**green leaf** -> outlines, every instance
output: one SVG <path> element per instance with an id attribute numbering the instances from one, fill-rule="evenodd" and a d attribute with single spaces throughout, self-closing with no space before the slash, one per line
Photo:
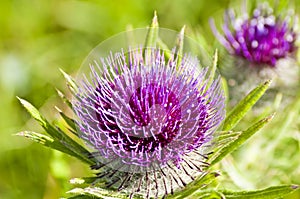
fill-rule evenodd
<path id="1" fill-rule="evenodd" d="M 43 145 L 50 148 L 57 150 L 72 156 L 82 160 L 85 161 L 81 156 L 79 156 L 71 150 L 61 143 L 46 135 L 30 131 L 23 131 L 18 133 L 15 135 L 25 137 L 33 141 Z"/>
<path id="2" fill-rule="evenodd" d="M 272 199 L 281 198 L 286 195 L 291 193 L 297 189 L 298 189 L 299 186 L 297 185 L 283 185 L 279 186 L 275 186 L 264 189 L 259 190 L 247 191 L 229 191 L 227 190 L 221 191 L 227 199 L 237 199 L 241 198 L 246 199 Z"/>
<path id="3" fill-rule="evenodd" d="M 29 112 L 32 117 L 40 123 L 40 124 L 51 137 L 55 140 L 61 143 L 72 151 L 77 154 L 76 157 L 80 157 L 81 160 L 89 164 L 95 164 L 96 160 L 91 158 L 91 155 L 89 151 L 88 151 L 83 147 L 72 139 L 67 134 L 57 127 L 56 128 L 49 123 L 39 112 L 37 109 L 24 99 L 18 98 L 25 109 Z"/>
<path id="4" fill-rule="evenodd" d="M 46 125 L 46 121 L 45 120 L 42 116 L 37 109 L 28 102 L 25 100 L 18 97 L 17 98 L 24 107 L 35 120 L 39 122 L 41 126 L 45 126 Z"/>
<path id="5" fill-rule="evenodd" d="M 241 133 L 237 138 L 221 148 L 217 155 L 210 158 L 211 165 L 213 165 L 220 161 L 227 155 L 235 150 L 239 147 L 247 140 L 258 131 L 266 124 L 272 120 L 274 116 L 274 114 L 271 115 L 259 121 L 250 127 L 246 130 Z"/>
<path id="6" fill-rule="evenodd" d="M 242 100 L 237 104 L 226 118 L 223 126 L 223 130 L 225 131 L 232 130 L 245 115 L 252 107 L 261 97 L 265 92 L 270 85 L 271 84 L 271 80 L 268 80 L 254 89 Z"/>
<path id="7" fill-rule="evenodd" d="M 167 196 L 167 198 L 170 198 L 183 199 L 187 197 L 192 195 L 193 193 L 202 188 L 213 182 L 219 174 L 218 172 L 205 172 L 200 176 L 189 184 L 182 190 L 180 190 L 174 193 L 174 195 Z"/>

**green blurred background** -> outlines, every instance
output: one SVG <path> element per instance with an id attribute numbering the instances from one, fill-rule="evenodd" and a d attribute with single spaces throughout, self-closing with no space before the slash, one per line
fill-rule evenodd
<path id="1" fill-rule="evenodd" d="M 49 119 L 57 119 L 58 115 L 54 107 L 55 105 L 64 110 L 65 106 L 56 95 L 55 87 L 66 91 L 64 79 L 59 71 L 59 67 L 74 76 L 88 53 L 102 41 L 117 33 L 124 31 L 129 27 L 142 28 L 148 26 L 152 19 L 154 10 L 158 12 L 160 27 L 178 30 L 185 24 L 188 28 L 188 34 L 198 30 L 207 40 L 207 44 L 216 43 L 209 28 L 208 21 L 211 16 L 220 21 L 223 10 L 234 2 L 227 0 L 212 1 L 182 0 L 165 1 L 137 0 L 126 1 L 118 0 L 113 1 L 105 0 L 98 1 L 54 0 L 0 0 L 0 131 L 1 135 L 0 144 L 0 198 L 26 198 L 30 199 L 41 198 L 47 199 L 68 196 L 64 193 L 73 187 L 67 182 L 70 178 L 91 175 L 85 165 L 75 159 L 28 141 L 24 138 L 14 136 L 14 134 L 23 130 L 43 131 L 30 117 L 17 101 L 16 96 L 24 98 L 34 105 Z M 273 185 L 287 183 L 300 183 L 300 176 L 288 176 L 300 173 L 290 173 L 297 165 L 281 169 L 279 164 L 270 179 L 277 175 L 285 175 L 285 178 L 268 183 Z M 293 140 L 293 148 L 289 141 L 279 146 L 288 153 L 300 153 L 299 137 Z M 259 178 L 253 180 L 253 186 L 260 188 L 268 186 L 267 182 L 263 184 L 256 184 Z M 259 170 L 255 170 L 257 176 L 264 178 L 264 173 Z M 284 159 L 281 161 L 288 161 L 288 158 Z M 298 198 L 296 193 L 293 198 Z"/>

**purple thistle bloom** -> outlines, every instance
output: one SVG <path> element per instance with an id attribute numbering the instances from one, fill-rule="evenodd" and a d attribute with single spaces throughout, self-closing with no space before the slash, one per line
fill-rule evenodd
<path id="1" fill-rule="evenodd" d="M 213 133 L 224 119 L 224 98 L 219 79 L 214 80 L 212 84 L 208 86 L 207 73 L 207 68 L 201 68 L 197 58 L 186 54 L 179 63 L 175 54 L 171 52 L 171 58 L 165 60 L 164 51 L 157 49 L 148 49 L 143 54 L 143 49 L 139 48 L 126 53 L 121 52 L 102 60 L 102 66 L 91 66 L 90 80 L 85 79 L 73 103 L 78 119 L 82 138 L 88 143 L 95 152 L 95 156 L 99 159 L 99 165 L 95 165 L 95 170 L 104 166 L 110 168 L 98 174 L 99 177 L 108 176 L 112 178 L 116 173 L 122 176 L 127 174 L 125 178 L 118 177 L 116 181 L 112 180 L 111 185 L 120 181 L 119 190 L 126 184 L 132 184 L 133 192 L 140 192 L 144 186 L 145 194 L 148 198 L 152 188 L 148 184 L 155 178 L 164 176 L 166 178 L 161 182 L 155 182 L 156 191 L 155 195 L 173 193 L 173 187 L 180 187 L 186 184 L 182 178 L 178 181 L 176 176 L 185 175 L 193 179 L 193 175 L 202 171 L 201 167 L 207 163 L 203 162 L 205 145 L 211 140 Z"/>
<path id="2" fill-rule="evenodd" d="M 232 54 L 245 59 L 257 65 L 263 65 L 265 64 L 274 67 L 279 59 L 285 58 L 296 50 L 295 44 L 296 38 L 297 40 L 296 34 L 290 24 L 289 18 L 283 19 L 278 16 L 274 16 L 272 9 L 271 9 L 262 5 L 257 7 L 253 12 L 252 16 L 238 17 L 237 19 L 233 10 L 230 10 L 225 13 L 223 29 L 224 36 L 218 32 L 213 20 L 210 21 L 213 32 L 222 45 Z"/>

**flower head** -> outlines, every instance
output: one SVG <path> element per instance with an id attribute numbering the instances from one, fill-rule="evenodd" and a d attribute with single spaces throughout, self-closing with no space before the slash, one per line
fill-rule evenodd
<path id="1" fill-rule="evenodd" d="M 166 183 L 174 183 L 170 176 L 177 175 L 184 169 L 186 175 L 191 177 L 196 173 L 200 171 L 203 164 L 204 146 L 211 138 L 213 133 L 223 120 L 224 114 L 224 98 L 218 79 L 210 83 L 206 77 L 208 70 L 200 67 L 199 62 L 196 57 L 187 54 L 180 59 L 172 52 L 169 60 L 165 58 L 163 50 L 152 48 L 144 50 L 138 47 L 127 53 L 121 52 L 102 60 L 102 66 L 91 66 L 91 80 L 84 80 L 73 104 L 78 117 L 78 121 L 83 138 L 91 147 L 99 160 L 99 165 L 94 168 L 98 168 L 104 166 L 110 168 L 112 175 L 118 172 L 121 176 L 125 173 L 131 176 L 138 173 L 139 179 L 144 178 L 146 190 L 151 189 L 148 185 L 150 179 L 159 176 L 168 176 L 159 186 L 163 186 L 164 194 L 172 192 L 174 185 L 169 188 L 165 187 Z M 140 191 L 143 186 L 138 180 L 134 184 L 135 191 Z M 177 186 L 185 186 L 185 181 L 178 182 Z M 111 175 L 106 171 L 98 176 Z M 124 186 L 124 180 L 120 180 L 120 187 Z M 170 168 L 175 173 L 171 174 Z"/>
<path id="2" fill-rule="evenodd" d="M 297 40 L 296 34 L 290 24 L 290 17 L 283 19 L 279 16 L 275 16 L 271 8 L 267 4 L 262 4 L 253 11 L 251 16 L 246 15 L 236 18 L 233 10 L 230 10 L 225 13 L 223 29 L 224 33 L 224 36 L 219 33 L 214 24 L 213 19 L 211 22 L 211 26 L 215 35 L 220 42 L 230 53 L 243 58 L 257 65 L 267 65 L 273 67 L 275 66 L 277 61 L 282 58 L 286 58 L 288 55 L 296 50 L 295 44 L 296 38 Z"/>

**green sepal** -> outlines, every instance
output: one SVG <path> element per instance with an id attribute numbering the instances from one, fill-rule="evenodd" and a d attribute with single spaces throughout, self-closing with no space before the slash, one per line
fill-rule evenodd
<path id="1" fill-rule="evenodd" d="M 273 119 L 274 115 L 275 114 L 271 114 L 271 115 L 259 121 L 250 127 L 246 130 L 241 132 L 241 133 L 237 138 L 233 140 L 228 144 L 223 146 L 218 153 L 214 156 L 210 158 L 210 164 L 213 165 L 220 161 L 227 155 L 235 150 L 239 147 L 247 140 L 253 135 L 257 132 L 265 125 Z"/>
<path id="2" fill-rule="evenodd" d="M 246 114 L 252 107 L 261 97 L 266 91 L 270 85 L 271 84 L 271 80 L 268 80 L 254 89 L 243 99 L 236 105 L 226 118 L 224 122 L 223 128 L 223 132 L 224 131 L 232 130 L 238 123 Z"/>

